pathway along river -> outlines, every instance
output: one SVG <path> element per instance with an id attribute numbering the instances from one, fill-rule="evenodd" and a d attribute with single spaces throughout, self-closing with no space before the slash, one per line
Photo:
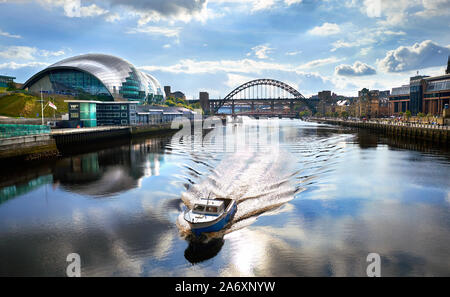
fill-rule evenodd
<path id="1" fill-rule="evenodd" d="M 2 165 L 0 176 L 0 275 L 46 276 L 65 275 L 67 254 L 77 253 L 81 256 L 81 276 L 366 276 L 367 254 L 374 252 L 381 255 L 381 276 L 399 276 L 450 275 L 450 154 L 448 149 L 384 137 L 364 131 L 292 120 L 246 120 L 242 123 L 214 129 L 201 146 L 184 139 L 175 140 L 170 136 L 125 140 L 98 147 L 70 148 L 60 159 L 38 165 Z M 238 200 L 238 211 L 231 225 L 223 231 L 210 235 L 199 243 L 190 239 L 189 228 L 182 219 L 183 210 L 199 196 L 226 196 Z M 227 139 L 225 146 L 210 145 L 217 139 Z"/>

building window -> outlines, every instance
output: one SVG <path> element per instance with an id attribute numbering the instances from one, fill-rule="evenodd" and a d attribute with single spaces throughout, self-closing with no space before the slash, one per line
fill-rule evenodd
<path id="1" fill-rule="evenodd" d="M 79 114 L 77 113 L 71 113 L 70 116 L 72 118 L 79 118 Z"/>
<path id="2" fill-rule="evenodd" d="M 125 125 L 129 122 L 126 120 L 121 120 L 121 124 L 124 125 Z"/>
<path id="3" fill-rule="evenodd" d="M 127 106 L 125 105 L 121 105 L 121 110 L 127 110 Z"/>
<path id="4" fill-rule="evenodd" d="M 121 117 L 127 117 L 127 113 L 121 113 Z"/>

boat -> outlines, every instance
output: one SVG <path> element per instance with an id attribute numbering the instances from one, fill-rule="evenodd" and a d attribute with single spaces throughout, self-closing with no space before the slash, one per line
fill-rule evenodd
<path id="1" fill-rule="evenodd" d="M 184 213 L 184 218 L 189 224 L 193 233 L 197 236 L 203 233 L 216 232 L 224 228 L 232 219 L 237 210 L 237 205 L 235 200 L 228 198 L 219 198 L 211 199 L 199 199 L 194 205 L 192 209 L 188 210 Z"/>

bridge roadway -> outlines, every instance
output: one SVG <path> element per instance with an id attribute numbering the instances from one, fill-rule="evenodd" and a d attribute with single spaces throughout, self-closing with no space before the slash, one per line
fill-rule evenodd
<path id="1" fill-rule="evenodd" d="M 260 98 L 252 99 L 246 98 L 244 99 L 229 99 L 225 106 L 231 106 L 232 110 L 232 114 L 235 114 L 234 110 L 235 106 L 243 105 L 250 106 L 252 113 L 256 113 L 255 106 L 258 105 L 270 105 L 271 109 L 271 113 L 275 114 L 272 116 L 278 116 L 278 112 L 275 109 L 275 105 L 285 105 L 289 104 L 290 113 L 294 113 L 294 104 L 300 102 L 304 102 L 305 99 L 299 98 Z M 218 105 L 222 102 L 223 99 L 209 99 L 209 110 L 211 111 L 216 109 Z M 197 98 L 193 100 L 188 100 L 189 103 L 192 104 L 200 102 Z M 310 100 L 314 104 L 314 99 L 307 99 L 305 100 Z M 262 112 L 261 114 L 269 115 L 268 113 Z"/>

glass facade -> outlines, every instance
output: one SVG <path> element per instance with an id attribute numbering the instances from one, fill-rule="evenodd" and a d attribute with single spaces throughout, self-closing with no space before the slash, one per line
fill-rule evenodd
<path id="1" fill-rule="evenodd" d="M 88 97 L 84 99 L 99 99 L 103 101 L 113 101 L 113 97 L 109 93 L 105 86 L 95 77 L 90 74 L 81 71 L 60 69 L 61 70 L 53 70 L 49 72 L 48 76 L 52 85 L 53 92 L 61 94 L 65 94 L 82 97 Z"/>
<path id="2" fill-rule="evenodd" d="M 144 101 L 148 98 L 146 98 L 146 94 L 141 85 L 140 79 L 138 77 L 137 73 L 134 68 L 133 70 L 128 77 L 127 77 L 125 82 L 123 82 L 121 87 L 120 88 L 119 93 L 125 98 L 131 100 L 135 100 Z"/>
<path id="3" fill-rule="evenodd" d="M 98 125 L 97 124 L 96 103 L 80 103 L 80 119 L 83 123 L 84 128 L 85 127 L 95 127 Z"/>
<path id="4" fill-rule="evenodd" d="M 416 115 L 417 113 L 421 112 L 422 108 L 422 86 L 419 81 L 418 83 L 410 84 L 410 110 L 412 114 L 412 115 Z"/>
<path id="5" fill-rule="evenodd" d="M 14 82 L 15 77 L 5 76 L 0 75 L 0 87 L 8 87 L 8 84 L 12 82 Z"/>

